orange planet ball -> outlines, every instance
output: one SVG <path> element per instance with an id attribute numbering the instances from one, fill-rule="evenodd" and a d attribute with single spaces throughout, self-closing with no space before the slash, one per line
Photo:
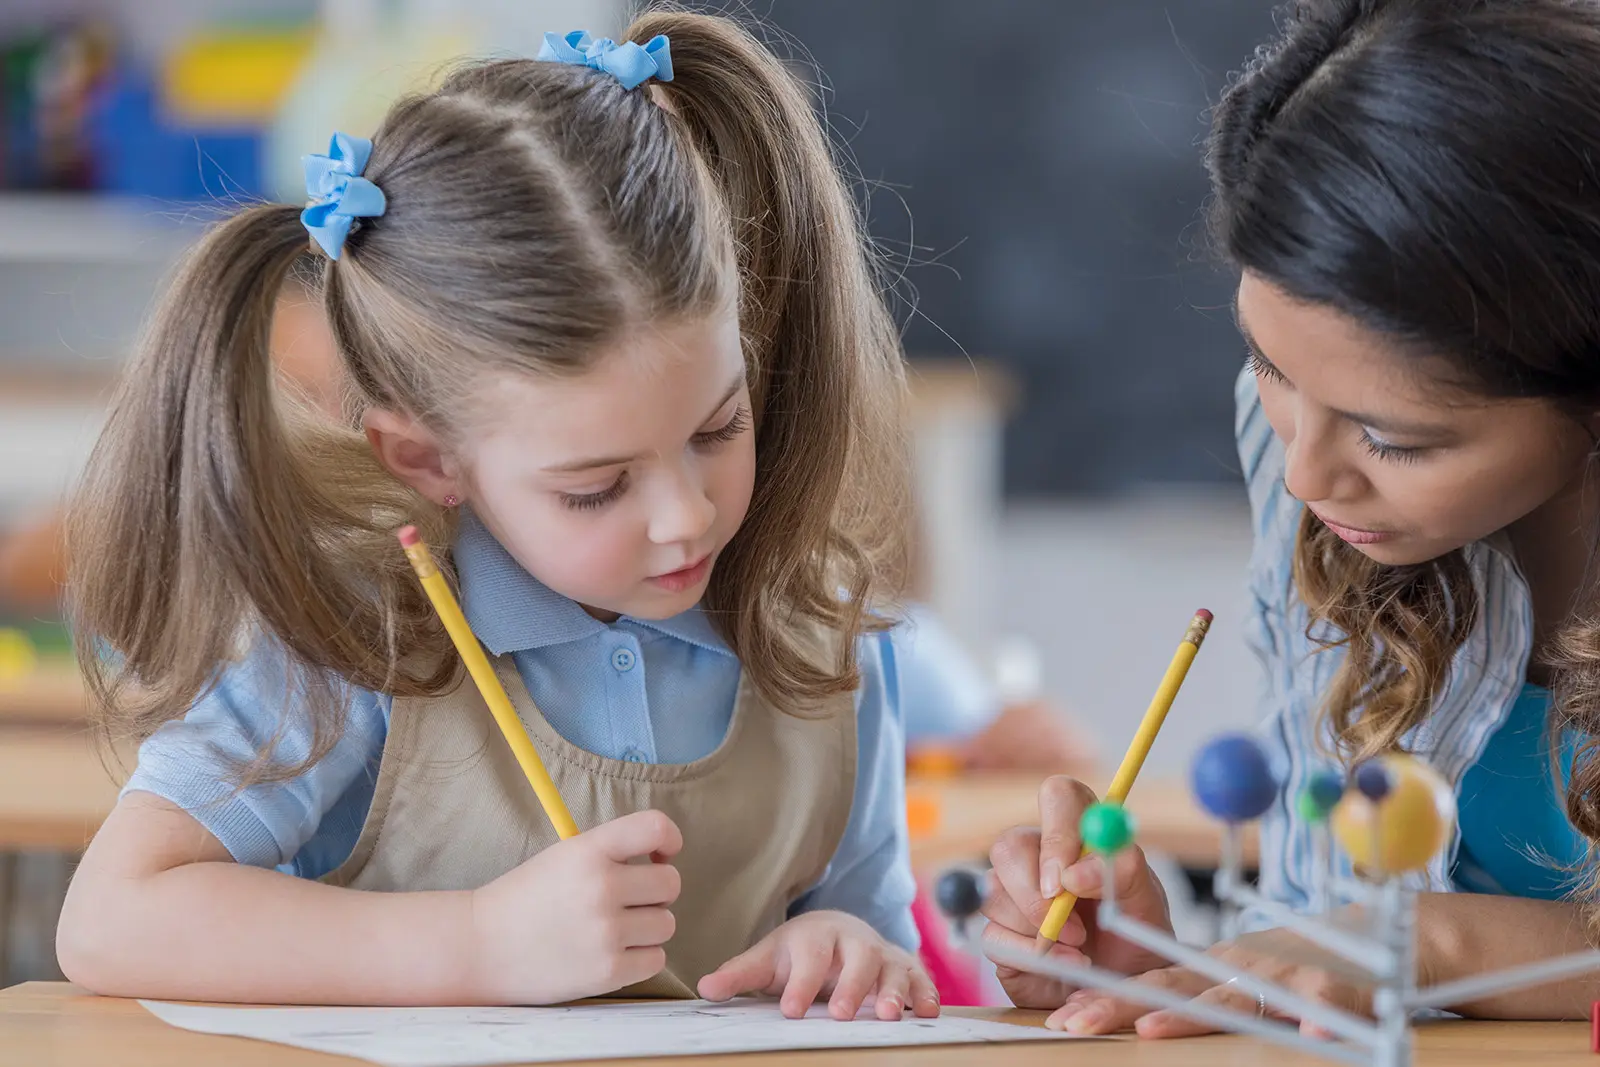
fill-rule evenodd
<path id="1" fill-rule="evenodd" d="M 1456 801 L 1453 789 L 1435 770 L 1411 756 L 1391 754 L 1380 759 L 1389 774 L 1392 788 L 1384 800 L 1374 803 L 1357 790 L 1348 790 L 1333 813 L 1332 826 L 1336 839 L 1358 868 L 1370 873 L 1403 873 L 1424 868 L 1445 844 L 1455 819 Z"/>

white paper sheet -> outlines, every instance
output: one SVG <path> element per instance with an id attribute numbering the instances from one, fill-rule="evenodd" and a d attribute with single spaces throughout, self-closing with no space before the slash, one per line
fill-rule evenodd
<path id="1" fill-rule="evenodd" d="M 197 1032 L 245 1037 L 358 1058 L 389 1067 L 487 1067 L 491 1065 L 809 1049 L 860 1048 L 1006 1042 L 1063 1039 L 1066 1035 L 1041 1029 L 948 1015 L 930 1021 L 907 1016 L 896 1023 L 873 1020 L 867 1011 L 853 1022 L 831 1020 L 820 1005 L 803 1020 L 784 1019 L 773 1001 L 740 1000 L 720 1005 L 699 1001 L 587 1005 L 547 1008 L 257 1008 L 214 1007 L 143 1001 L 144 1007 L 170 1025 Z"/>

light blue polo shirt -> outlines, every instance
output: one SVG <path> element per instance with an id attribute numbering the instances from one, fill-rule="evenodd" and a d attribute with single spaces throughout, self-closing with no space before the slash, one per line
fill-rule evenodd
<path id="1" fill-rule="evenodd" d="M 480 640 L 495 655 L 509 654 L 530 693 L 554 729 L 572 744 L 608 758 L 654 763 L 686 763 L 707 755 L 722 742 L 731 719 L 742 666 L 698 607 L 668 619 L 600 622 L 529 575 L 482 525 L 465 512 L 454 550 L 464 613 Z M 124 789 L 151 792 L 189 811 L 238 861 L 312 879 L 334 869 L 350 854 L 371 802 L 393 701 L 390 695 L 351 687 L 343 736 L 325 758 L 291 781 L 253 785 L 239 792 L 230 781 L 230 767 L 270 746 L 276 759 L 296 762 L 311 750 L 310 725 L 292 714 L 282 648 L 262 639 L 181 719 L 166 724 L 142 744 L 137 767 Z M 916 888 L 909 864 L 904 791 L 904 735 L 893 647 L 887 634 L 863 636 L 858 650 L 863 682 L 857 694 L 858 761 L 852 809 L 843 838 L 822 879 L 792 910 L 838 910 L 857 915 L 894 943 L 914 949 L 918 936 L 909 910 Z"/>

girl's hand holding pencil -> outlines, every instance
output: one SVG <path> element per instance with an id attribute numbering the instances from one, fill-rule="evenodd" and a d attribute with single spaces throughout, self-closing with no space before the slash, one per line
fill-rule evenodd
<path id="1" fill-rule="evenodd" d="M 626 815 L 556 844 L 472 894 L 472 972 L 466 984 L 474 1004 L 549 1004 L 606 994 L 657 975 L 666 965 L 664 945 L 673 935 L 676 923 L 670 908 L 681 890 L 679 873 L 668 861 L 683 847 L 679 827 L 659 811 L 646 811 Z M 630 862 L 643 857 L 656 862 Z"/>

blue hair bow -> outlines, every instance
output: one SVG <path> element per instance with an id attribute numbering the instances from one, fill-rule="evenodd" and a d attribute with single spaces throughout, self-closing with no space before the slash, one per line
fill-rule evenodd
<path id="1" fill-rule="evenodd" d="M 607 37 L 593 41 L 585 31 L 572 31 L 563 36 L 553 33 L 546 33 L 537 59 L 584 66 L 613 75 L 626 90 L 631 90 L 653 77 L 662 82 L 670 82 L 673 78 L 669 39 L 664 35 L 658 35 L 642 46 L 630 41 L 619 45 Z"/>
<path id="2" fill-rule="evenodd" d="M 308 195 L 312 201 L 301 214 L 301 220 L 314 242 L 332 259 L 338 260 L 356 217 L 381 217 L 386 211 L 386 197 L 375 184 L 361 176 L 372 150 L 372 141 L 335 132 L 327 155 L 310 154 L 303 157 Z"/>

